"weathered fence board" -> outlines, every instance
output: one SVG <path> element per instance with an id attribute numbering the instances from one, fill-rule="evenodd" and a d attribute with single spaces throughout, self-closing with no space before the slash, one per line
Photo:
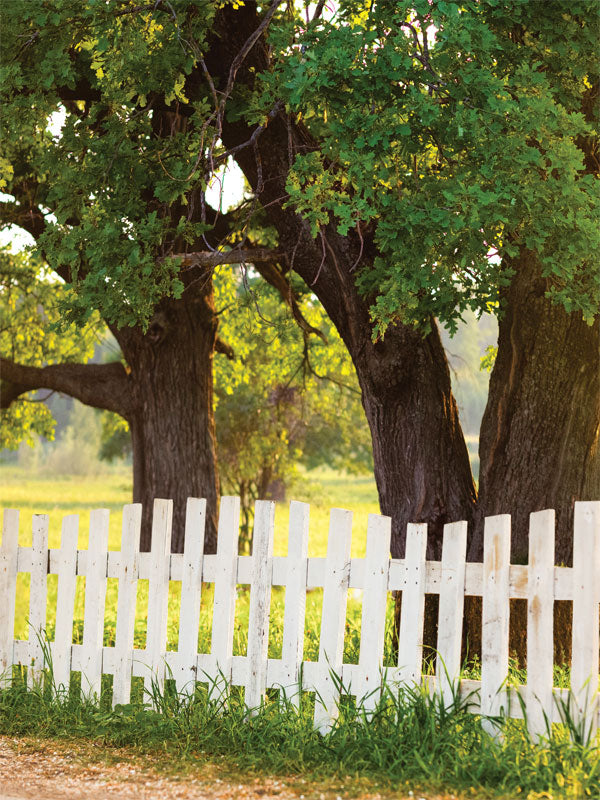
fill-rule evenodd
<path id="1" fill-rule="evenodd" d="M 172 502 L 164 499 L 155 501 L 151 553 L 139 553 L 141 506 L 131 505 L 124 508 L 121 552 L 107 552 L 108 510 L 91 512 L 89 549 L 77 550 L 78 517 L 64 518 L 60 549 L 48 550 L 48 516 L 34 516 L 32 547 L 18 547 L 18 511 L 5 510 L 0 551 L 0 680 L 11 682 L 11 665 L 25 665 L 34 679 L 39 679 L 46 654 L 51 653 L 56 687 L 68 688 L 72 671 L 82 672 L 82 691 L 100 692 L 102 674 L 113 674 L 113 704 L 130 702 L 132 676 L 142 677 L 148 690 L 172 675 L 179 691 L 191 691 L 198 680 L 224 688 L 231 684 L 244 686 L 247 706 L 257 708 L 269 687 L 280 688 L 297 704 L 301 690 L 316 692 L 315 725 L 324 732 L 335 722 L 341 692 L 352 693 L 368 712 L 376 705 L 384 679 L 392 691 L 398 683 L 424 683 L 451 703 L 454 693 L 471 698 L 471 711 L 489 718 L 503 713 L 521 719 L 525 708 L 532 735 L 545 735 L 549 723 L 562 721 L 561 710 L 568 707 L 575 722 L 598 727 L 598 643 L 600 588 L 600 501 L 575 504 L 573 567 L 554 567 L 554 511 L 531 514 L 529 565 L 510 565 L 510 518 L 506 515 L 486 519 L 483 564 L 465 563 L 467 525 L 462 521 L 445 526 L 441 562 L 426 562 L 427 526 L 409 525 L 405 559 L 389 559 L 390 519 L 373 514 L 369 518 L 365 559 L 350 558 L 352 513 L 338 509 L 331 512 L 327 558 L 308 558 L 309 506 L 291 503 L 288 555 L 273 557 L 274 505 L 269 502 L 257 503 L 252 556 L 238 556 L 240 499 L 224 497 L 221 502 L 217 554 L 204 554 L 205 500 L 189 499 L 186 516 L 186 542 L 184 554 L 170 554 Z M 464 595 L 483 596 L 482 681 L 459 680 Z M 528 686 L 507 686 L 509 606 L 510 598 L 526 598 L 528 605 Z M 573 601 L 572 691 L 553 687 L 553 604 L 556 599 Z M 439 593 L 440 603 L 436 675 L 422 675 L 424 594 Z M 359 664 L 343 664 L 347 597 L 349 588 L 363 590 Z M 323 602 L 318 661 L 303 660 L 306 590 L 322 588 Z M 383 666 L 386 602 L 389 591 L 403 592 L 397 666 Z M 286 587 L 281 659 L 268 658 L 271 586 Z M 233 656 L 237 585 L 251 585 L 247 654 Z M 29 640 L 14 640 L 17 573 L 30 573 Z M 201 594 L 205 583 L 215 584 L 210 653 L 198 653 Z M 167 616 L 170 581 L 182 581 L 177 651 L 167 651 Z M 107 578 L 119 579 L 115 646 L 103 645 Z M 138 581 L 148 581 L 147 645 L 142 649 L 133 648 Z M 86 578 L 83 644 L 73 644 L 73 617 L 77 575 Z M 44 643 L 49 574 L 58 574 L 57 607 L 54 642 Z"/>
<path id="2" fill-rule="evenodd" d="M 547 709 L 552 708 L 553 670 L 553 640 L 554 584 L 553 578 L 555 535 L 555 514 L 551 509 L 531 514 L 529 536 L 529 586 L 527 634 L 527 689 L 526 702 L 529 730 L 536 737 L 547 734 L 549 723 Z"/>

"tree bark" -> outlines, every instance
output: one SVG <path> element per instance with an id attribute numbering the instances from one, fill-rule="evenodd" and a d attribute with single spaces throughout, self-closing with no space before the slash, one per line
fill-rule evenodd
<path id="1" fill-rule="evenodd" d="M 131 429 L 133 453 L 133 501 L 143 503 L 142 551 L 150 548 L 152 509 L 154 498 L 168 498 L 174 501 L 173 518 L 172 552 L 182 552 L 184 543 L 186 503 L 189 496 L 207 498 L 205 552 L 216 552 L 219 487 L 213 411 L 213 358 L 218 324 L 215 313 L 210 277 L 188 289 L 179 300 L 167 299 L 161 302 L 145 335 L 138 327 L 113 331 L 130 368 L 133 388 L 133 409 L 127 417 Z"/>
<path id="2" fill-rule="evenodd" d="M 545 296 L 550 282 L 542 278 L 534 254 L 524 251 L 514 265 L 515 275 L 506 293 L 503 314 L 499 321 L 498 355 L 491 375 L 489 394 L 480 432 L 480 485 L 477 534 L 470 546 L 470 558 L 479 560 L 482 553 L 481 518 L 506 512 L 512 516 L 512 539 L 511 556 L 513 563 L 527 563 L 529 513 L 546 508 L 555 508 L 557 516 L 555 564 L 571 565 L 572 559 L 572 529 L 575 500 L 592 500 L 600 497 L 600 452 L 598 438 L 600 427 L 600 318 L 590 327 L 578 313 L 568 313 Z"/>
<path id="3" fill-rule="evenodd" d="M 600 498 L 600 321 L 598 317 L 590 327 L 578 313 L 568 313 L 545 296 L 550 284 L 542 276 L 534 254 L 523 251 L 513 265 L 516 274 L 505 294 L 503 314 L 499 321 L 498 355 L 491 375 L 488 400 L 480 432 L 480 485 L 475 534 L 469 547 L 469 560 L 481 561 L 483 549 L 483 523 L 485 516 L 510 513 L 512 522 L 511 563 L 528 563 L 529 514 L 539 509 L 554 508 L 556 513 L 555 564 L 572 564 L 574 501 Z M 561 662 L 570 656 L 571 604 L 557 602 L 555 612 L 555 660 Z M 511 603 L 511 649 L 524 667 L 526 662 L 526 605 L 523 601 Z"/>

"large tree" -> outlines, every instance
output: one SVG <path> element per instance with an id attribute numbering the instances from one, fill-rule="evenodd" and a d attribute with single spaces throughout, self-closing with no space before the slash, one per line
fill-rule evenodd
<path id="1" fill-rule="evenodd" d="M 430 522 L 430 556 L 439 554 L 442 523 L 463 517 L 472 521 L 471 555 L 481 555 L 481 516 L 505 510 L 515 517 L 514 558 L 526 555 L 526 514 L 542 506 L 555 506 L 559 514 L 558 559 L 569 562 L 572 501 L 600 494 L 597 283 L 594 267 L 597 151 L 592 116 L 596 88 L 594 3 L 462 2 L 343 2 L 329 21 L 323 20 L 324 2 L 301 11 L 275 0 L 270 5 L 157 2 L 147 6 L 115 1 L 96 5 L 65 2 L 53 10 L 36 1 L 16 8 L 4 48 L 8 89 L 12 204 L 5 207 L 6 218 L 34 229 L 49 263 L 77 288 L 83 310 L 101 306 L 141 387 L 140 422 L 163 417 L 164 403 L 148 409 L 147 390 L 163 398 L 184 387 L 181 366 L 192 350 L 209 360 L 215 334 L 208 277 L 216 256 L 203 256 L 190 271 L 172 254 L 213 248 L 225 234 L 203 199 L 208 180 L 231 156 L 241 165 L 254 196 L 234 219 L 233 249 L 249 244 L 255 212 L 273 229 L 279 256 L 268 255 L 274 281 L 295 270 L 319 297 L 353 358 L 372 435 L 375 469 L 382 511 L 393 516 L 393 555 L 402 554 L 406 521 Z M 498 311 L 501 332 L 481 438 L 479 500 L 474 486 L 436 319 L 452 326 L 465 308 Z M 59 106 L 68 111 L 60 140 L 51 140 L 44 120 Z M 172 455 L 179 446 L 160 423 L 155 437 L 164 463 L 164 439 Z M 169 380 L 156 385 L 157 351 L 164 350 Z M 193 321 L 195 341 L 182 319 Z M 198 402 L 206 407 L 208 387 Z"/>

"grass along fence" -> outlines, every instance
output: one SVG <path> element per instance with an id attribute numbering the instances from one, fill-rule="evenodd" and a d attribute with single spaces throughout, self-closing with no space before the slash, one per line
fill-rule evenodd
<path id="1" fill-rule="evenodd" d="M 179 691 L 192 691 L 195 682 L 243 686 L 246 706 L 259 707 L 268 688 L 284 689 L 288 698 L 298 703 L 300 689 L 315 693 L 315 725 L 324 732 L 335 721 L 341 695 L 352 695 L 368 712 L 377 706 L 381 687 L 426 682 L 452 703 L 455 691 L 472 698 L 471 710 L 487 718 L 500 715 L 524 717 L 533 735 L 546 735 L 550 722 L 562 722 L 565 708 L 576 726 L 586 719 L 594 732 L 598 726 L 598 675 L 600 575 L 600 502 L 576 503 L 573 568 L 554 566 L 554 511 L 548 510 L 531 514 L 529 566 L 510 565 L 510 517 L 505 515 L 485 519 L 484 564 L 465 563 L 467 523 L 445 525 L 442 562 L 426 562 L 426 524 L 409 525 L 405 560 L 389 559 L 390 518 L 370 514 L 365 558 L 350 558 L 352 513 L 338 509 L 331 510 L 327 558 L 308 558 L 308 504 L 292 502 L 290 509 L 288 556 L 273 557 L 274 503 L 257 502 L 252 556 L 238 556 L 239 499 L 222 498 L 217 555 L 203 555 L 205 500 L 188 500 L 185 553 L 170 554 L 172 501 L 155 500 L 151 553 L 139 553 L 140 505 L 124 506 L 121 551 L 108 551 L 108 510 L 91 512 L 89 550 L 78 550 L 78 516 L 64 517 L 60 549 L 48 549 L 48 516 L 33 517 L 32 548 L 18 546 L 18 511 L 5 510 L 0 558 L 0 675 L 10 682 L 13 664 L 27 666 L 33 678 L 39 677 L 51 656 L 55 685 L 69 688 L 72 672 L 80 672 L 82 689 L 100 694 L 102 675 L 112 675 L 113 704 L 129 703 L 133 677 L 143 678 L 147 690 L 172 676 Z M 483 596 L 481 681 L 459 680 L 464 595 Z M 553 687 L 553 600 L 573 601 L 573 640 L 570 690 Z M 508 686 L 509 598 L 528 600 L 528 666 L 526 686 Z M 441 596 L 435 676 L 422 675 L 424 603 L 425 593 Z M 383 666 L 387 599 L 389 591 L 403 592 L 397 666 Z M 322 588 L 322 613 L 317 661 L 304 660 L 306 594 L 313 588 Z M 343 662 L 348 594 L 351 589 L 362 590 L 360 645 L 356 665 Z M 272 587 L 285 587 L 281 658 L 268 658 Z M 15 639 L 15 602 L 19 573 L 30 573 L 29 640 Z M 250 585 L 247 647 L 245 655 L 234 655 L 236 599 L 238 585 Z M 181 582 L 177 650 L 166 649 L 170 582 Z M 145 648 L 133 647 L 138 582 L 147 581 L 147 630 Z M 110 578 L 119 580 L 114 645 L 104 646 L 107 585 Z M 213 592 L 210 652 L 198 652 L 202 593 Z M 46 644 L 40 633 L 46 631 L 49 575 L 58 575 L 54 640 Z M 72 641 L 77 578 L 86 576 L 82 643 Z"/>

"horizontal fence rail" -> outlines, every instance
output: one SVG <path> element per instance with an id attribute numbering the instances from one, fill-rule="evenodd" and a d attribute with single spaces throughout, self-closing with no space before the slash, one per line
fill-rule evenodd
<path id="1" fill-rule="evenodd" d="M 554 510 L 544 510 L 530 515 L 529 565 L 510 565 L 510 516 L 496 516 L 485 519 L 483 563 L 466 563 L 467 523 L 459 522 L 445 525 L 441 561 L 426 561 L 427 525 L 408 525 L 405 559 L 390 559 L 390 518 L 370 514 L 365 558 L 350 558 L 352 512 L 332 509 L 326 558 L 308 557 L 308 504 L 291 502 L 287 556 L 273 556 L 274 503 L 260 500 L 256 505 L 252 556 L 238 555 L 240 499 L 226 496 L 221 500 L 217 555 L 203 554 L 206 501 L 188 499 L 184 554 L 170 554 L 172 500 L 155 500 L 151 552 L 139 552 L 141 505 L 124 506 L 121 551 L 108 551 L 108 510 L 91 512 L 89 550 L 77 550 L 78 516 L 64 517 L 60 549 L 48 549 L 48 515 L 34 516 L 31 547 L 18 546 L 18 510 L 5 510 L 0 558 L 0 683 L 11 680 L 13 664 L 29 667 L 34 678 L 41 674 L 49 650 L 56 684 L 68 688 L 72 672 L 81 672 L 83 689 L 99 694 L 103 674 L 113 675 L 113 704 L 130 702 L 132 675 L 144 678 L 146 688 L 162 687 L 167 676 L 174 677 L 178 690 L 190 690 L 196 681 L 244 686 L 247 707 L 259 707 L 268 688 L 283 688 L 294 703 L 300 689 L 316 693 L 315 724 L 322 731 L 329 729 L 336 717 L 341 691 L 351 695 L 368 710 L 376 706 L 382 686 L 426 684 L 451 702 L 455 691 L 471 699 L 474 714 L 524 717 L 533 735 L 544 735 L 548 722 L 562 722 L 561 710 L 567 706 L 575 724 L 586 719 L 594 732 L 600 717 L 598 702 L 600 567 L 600 502 L 575 503 L 573 567 L 554 566 Z M 571 690 L 553 688 L 553 601 L 570 600 L 573 605 Z M 482 644 L 481 681 L 460 680 L 464 596 L 482 596 Z M 527 599 L 527 685 L 507 686 L 509 599 Z M 315 587 L 324 590 L 318 661 L 303 659 L 306 593 Z M 359 664 L 343 663 L 347 598 L 350 589 L 363 590 Z M 422 675 L 425 594 L 439 594 L 438 644 L 435 675 Z M 387 595 L 391 591 L 403 593 L 396 666 L 383 667 Z M 268 658 L 271 586 L 286 586 L 281 659 Z M 247 655 L 233 656 L 236 586 L 251 585 Z M 29 640 L 14 640 L 17 574 L 30 573 Z M 211 651 L 197 653 L 201 595 L 206 584 L 214 584 Z M 149 581 L 146 647 L 133 648 L 137 581 Z M 167 651 L 167 618 L 170 581 L 181 581 L 178 650 Z M 106 590 L 108 578 L 119 579 L 115 645 L 103 646 Z M 57 606 L 54 641 L 47 643 L 32 633 L 45 631 L 48 575 L 58 575 Z M 73 644 L 73 623 L 77 576 L 85 576 L 85 603 L 82 644 Z"/>

